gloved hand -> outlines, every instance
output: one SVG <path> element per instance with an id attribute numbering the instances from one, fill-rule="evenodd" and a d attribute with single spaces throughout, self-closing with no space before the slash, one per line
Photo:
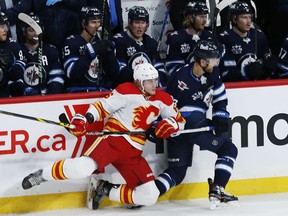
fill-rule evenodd
<path id="1" fill-rule="evenodd" d="M 87 121 L 86 117 L 78 113 L 74 115 L 71 121 L 71 127 L 69 131 L 71 131 L 69 132 L 76 136 L 81 136 L 86 132 L 86 128 L 88 124 Z"/>
<path id="2" fill-rule="evenodd" d="M 215 111 L 212 115 L 212 124 L 215 128 L 215 132 L 217 136 L 218 135 L 222 133 L 227 132 L 229 128 L 229 117 L 230 115 L 228 111 L 224 110 L 217 110 L 219 111 Z"/>
<path id="3" fill-rule="evenodd" d="M 13 54 L 10 50 L 6 49 L 0 49 L 0 66 L 5 72 L 8 71 L 12 68 L 16 61 Z"/>
<path id="4" fill-rule="evenodd" d="M 252 62 L 245 66 L 244 67 L 243 69 L 246 74 L 248 78 L 248 80 L 258 80 L 262 78 L 260 77 L 263 77 L 264 72 L 262 68 L 262 64 L 260 62 L 256 61 L 254 62 Z"/>
<path id="5" fill-rule="evenodd" d="M 40 95 L 40 91 L 39 88 L 35 87 L 26 87 L 24 90 L 23 95 L 25 96 L 29 96 Z"/>
<path id="6" fill-rule="evenodd" d="M 179 131 L 179 126 L 174 117 L 169 117 L 162 120 L 156 125 L 155 132 L 156 136 L 163 139 L 166 139 L 171 136 L 171 134 L 175 133 Z"/>
<path id="7" fill-rule="evenodd" d="M 99 40 L 91 44 L 91 43 L 86 44 L 86 48 L 89 54 L 92 58 L 95 58 L 97 54 L 98 55 L 103 55 L 105 54 L 114 47 L 114 44 L 109 40 Z"/>
<path id="8" fill-rule="evenodd" d="M 58 2 L 62 2 L 62 0 L 47 0 L 46 2 L 46 6 L 50 6 L 53 5 Z"/>
<path id="9" fill-rule="evenodd" d="M 264 75 L 263 79 L 266 79 L 268 77 L 273 77 L 273 76 L 275 77 L 278 70 L 278 57 L 274 55 L 270 55 L 266 56 L 263 60 L 263 69 L 265 74 Z"/>

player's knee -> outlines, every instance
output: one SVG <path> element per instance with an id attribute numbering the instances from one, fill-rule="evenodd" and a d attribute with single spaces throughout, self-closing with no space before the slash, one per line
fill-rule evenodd
<path id="1" fill-rule="evenodd" d="M 89 176 L 97 169 L 97 165 L 95 161 L 91 158 L 86 156 L 83 156 L 81 157 L 69 159 L 66 159 L 64 163 L 64 172 L 66 177 L 69 178 L 84 178 Z"/>
<path id="2" fill-rule="evenodd" d="M 156 203 L 159 195 L 159 192 L 156 186 L 154 181 L 150 181 L 146 183 L 136 187 L 134 191 L 135 191 L 133 198 L 134 203 L 138 205 L 144 205 L 148 206 L 152 205 Z"/>

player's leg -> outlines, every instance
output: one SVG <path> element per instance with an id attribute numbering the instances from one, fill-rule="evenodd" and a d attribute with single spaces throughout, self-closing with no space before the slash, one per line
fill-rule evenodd
<path id="1" fill-rule="evenodd" d="M 159 191 L 161 195 L 167 192 L 171 188 L 181 183 L 186 175 L 187 168 L 192 165 L 193 147 L 193 143 L 191 137 L 192 136 L 188 134 L 184 134 L 173 138 L 169 138 L 167 143 L 168 157 L 168 168 L 161 174 L 156 178 L 155 182 Z"/>
<path id="2" fill-rule="evenodd" d="M 79 157 L 71 159 L 66 159 L 58 161 L 46 167 L 28 175 L 28 176 L 23 179 L 22 184 L 23 189 L 28 189 L 43 182 L 50 180 L 65 180 L 70 178 L 72 179 L 89 177 L 93 172 L 93 171 L 97 169 L 97 164 L 92 158 L 84 156 L 80 157 Z"/>
<path id="3" fill-rule="evenodd" d="M 109 144 L 105 138 L 105 136 L 96 139 L 95 141 L 83 156 L 75 158 L 71 158 L 58 161 L 48 166 L 43 169 L 41 169 L 36 172 L 32 173 L 23 179 L 22 184 L 23 189 L 28 189 L 43 182 L 50 180 L 61 180 L 81 178 L 89 177 L 94 171 L 98 169 L 102 169 L 112 161 L 114 161 L 116 157 L 113 149 L 111 149 Z M 108 155 L 104 158 L 103 155 Z"/>
<path id="4" fill-rule="evenodd" d="M 227 203 L 238 200 L 238 198 L 225 192 L 225 188 L 231 176 L 233 169 L 238 153 L 237 147 L 227 138 L 221 136 L 217 136 L 212 133 L 208 132 L 197 137 L 195 141 L 196 144 L 199 145 L 201 150 L 208 150 L 217 154 L 218 157 L 215 163 L 214 178 L 214 182 L 212 179 L 208 179 L 209 189 L 209 198 L 211 202 L 210 208 L 216 208 L 220 202 L 223 203 Z"/>

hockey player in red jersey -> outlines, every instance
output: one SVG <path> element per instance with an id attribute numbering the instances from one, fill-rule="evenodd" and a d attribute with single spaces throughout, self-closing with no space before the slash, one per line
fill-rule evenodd
<path id="1" fill-rule="evenodd" d="M 134 83 L 124 83 L 119 85 L 109 96 L 91 104 L 85 115 L 77 114 L 71 119 L 71 125 L 76 126 L 69 131 L 76 136 L 82 136 L 85 132 L 88 124 L 97 121 L 107 120 L 104 126 L 104 131 L 108 131 L 115 132 L 115 134 L 98 137 L 88 150 L 81 157 L 61 160 L 47 167 L 29 175 L 23 179 L 22 185 L 23 189 L 28 189 L 32 187 L 48 180 L 63 180 L 73 178 L 83 178 L 88 177 L 95 171 L 102 171 L 107 165 L 111 164 L 118 170 L 125 180 L 127 184 L 115 185 L 103 180 L 98 180 L 95 194 L 92 198 L 92 208 L 96 210 L 105 196 L 108 196 L 110 200 L 133 205 L 152 205 L 156 203 L 159 193 L 154 181 L 155 177 L 148 163 L 141 155 L 146 139 L 145 134 L 128 134 L 128 132 L 134 131 L 147 131 L 158 118 L 162 117 L 155 127 L 155 133 L 157 137 L 164 139 L 168 138 L 172 134 L 184 128 L 185 121 L 173 102 L 172 97 L 166 92 L 156 89 L 158 76 L 158 72 L 150 63 L 143 63 L 135 67 L 133 76 L 134 78 Z M 116 134 L 116 132 L 127 132 L 127 134 L 123 135 Z"/>

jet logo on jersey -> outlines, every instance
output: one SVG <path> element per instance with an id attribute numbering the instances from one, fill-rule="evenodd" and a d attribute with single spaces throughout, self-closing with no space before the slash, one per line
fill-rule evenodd
<path id="1" fill-rule="evenodd" d="M 183 44 L 181 44 L 181 53 L 189 53 L 190 52 L 190 48 L 189 44 L 185 43 Z"/>
<path id="2" fill-rule="evenodd" d="M 131 47 L 131 46 L 127 48 L 127 54 L 128 56 L 132 56 L 136 51 L 136 48 L 135 47 Z"/>
<path id="3" fill-rule="evenodd" d="M 23 77 L 24 82 L 28 85 L 31 86 L 35 86 L 39 85 L 39 82 L 41 78 L 42 82 L 45 82 L 46 76 L 46 72 L 44 68 L 37 63 L 36 63 L 31 62 L 27 64 L 26 67 Z M 40 74 L 39 67 L 42 67 L 42 74 Z"/>
<path id="4" fill-rule="evenodd" d="M 234 47 L 233 45 L 231 50 L 233 52 L 231 53 L 238 55 L 236 54 L 241 54 L 242 53 L 242 49 L 241 45 L 237 45 L 237 43 Z"/>
<path id="5" fill-rule="evenodd" d="M 188 89 L 187 84 L 182 81 L 178 80 L 178 88 L 182 91 L 186 90 L 184 89 L 188 90 L 189 88 Z"/>

